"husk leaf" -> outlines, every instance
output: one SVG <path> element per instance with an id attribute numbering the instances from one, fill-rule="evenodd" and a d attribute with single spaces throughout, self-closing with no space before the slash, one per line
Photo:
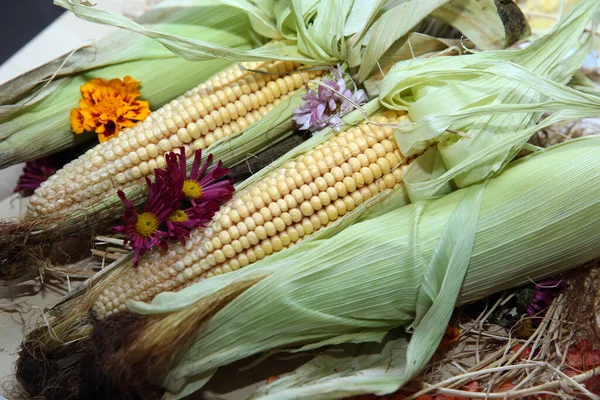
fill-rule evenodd
<path id="1" fill-rule="evenodd" d="M 410 34 L 426 16 L 430 15 L 443 21 L 457 29 L 480 49 L 495 49 L 509 46 L 530 33 L 526 19 L 516 5 L 509 6 L 503 5 L 494 0 L 441 0 L 427 1 L 409 0 L 400 2 L 390 2 L 393 6 L 388 7 L 374 23 L 367 35 L 368 37 L 358 74 L 358 79 L 362 81 L 366 79 L 383 56 L 392 46 L 396 42 L 404 43 Z"/>
<path id="2" fill-rule="evenodd" d="M 468 42 L 464 42 L 454 39 L 444 39 L 422 33 L 412 32 L 404 43 L 400 41 L 396 42 L 380 59 L 380 64 L 389 66 L 376 73 L 372 74 L 363 84 L 370 97 L 378 97 L 382 79 L 389 71 L 392 66 L 401 61 L 411 59 L 428 58 L 442 56 L 454 56 L 463 54 L 463 49 L 467 49 Z"/>
<path id="3" fill-rule="evenodd" d="M 365 47 L 364 54 L 358 73 L 358 78 L 362 81 L 366 79 L 375 66 L 377 61 L 392 45 L 395 42 L 407 33 L 422 20 L 436 9 L 450 0 L 436 0 L 425 2 L 414 0 L 408 0 L 388 9 L 374 22 L 369 34 L 369 40 Z"/>
<path id="4" fill-rule="evenodd" d="M 497 0 L 478 1 L 466 0 L 453 0 L 431 13 L 433 16 L 453 26 L 461 32 L 467 40 L 473 42 L 480 49 L 488 50 L 508 47 L 531 34 L 528 24 L 519 7 L 513 2 L 505 2 Z"/>
<path id="5" fill-rule="evenodd" d="M 459 187 L 464 187 L 492 176 L 503 168 L 517 153 L 528 139 L 527 133 L 515 141 L 513 147 L 506 147 L 506 142 L 515 138 L 514 133 L 532 126 L 546 109 L 548 103 L 555 101 L 560 89 L 547 91 L 549 83 L 542 89 L 526 80 L 566 83 L 581 64 L 591 45 L 591 38 L 585 34 L 582 41 L 579 36 L 599 6 L 596 1 L 581 1 L 556 27 L 554 31 L 523 50 L 487 51 L 465 56 L 432 58 L 424 60 L 407 61 L 396 64 L 381 83 L 380 99 L 387 108 L 408 111 L 414 124 L 403 127 L 394 135 L 403 154 L 414 154 L 436 143 L 446 171 L 439 171 L 443 176 L 434 183 L 416 178 L 419 163 L 409 167 L 405 178 L 411 198 L 415 200 L 429 198 L 440 193 L 441 186 L 452 180 Z M 587 110 L 590 116 L 597 115 L 596 105 Z M 568 107 L 580 105 L 568 103 Z"/>
<path id="6" fill-rule="evenodd" d="M 153 38 L 175 53 L 189 60 L 203 60 L 215 57 L 241 61 L 276 59 L 296 60 L 306 63 L 331 63 L 349 62 L 350 67 L 360 66 L 358 77 L 360 82 L 367 78 L 380 58 L 396 41 L 409 33 L 426 17 L 450 0 L 438 0 L 426 2 L 411 0 L 399 3 L 391 1 L 341 0 L 324 1 L 306 0 L 293 0 L 281 2 L 266 1 L 254 3 L 247 0 L 221 0 L 220 2 L 246 12 L 257 33 L 274 40 L 265 46 L 247 51 L 232 49 L 195 38 L 169 34 L 152 29 L 148 29 L 120 15 L 80 4 L 75 0 L 55 0 L 55 3 L 73 12 L 81 18 L 91 21 L 124 28 Z M 448 23 L 456 27 L 462 27 L 476 44 L 480 40 L 485 46 L 490 42 L 511 44 L 529 32 L 525 18 L 516 6 L 508 13 L 499 11 L 492 0 L 484 0 L 484 6 L 480 5 L 481 1 L 469 0 L 455 0 L 447 5 L 447 12 L 441 14 Z M 463 9 L 471 10 L 465 17 L 455 11 Z M 482 25 L 473 24 L 473 20 L 479 18 L 487 23 Z M 510 13 L 511 19 L 502 17 Z"/>
<path id="7" fill-rule="evenodd" d="M 151 109 L 156 109 L 230 65 L 230 61 L 219 59 L 196 63 L 181 59 L 151 39 L 119 30 L 91 45 L 77 50 L 2 85 L 0 103 L 0 168 L 24 161 L 38 158 L 84 142 L 97 142 L 95 133 L 76 135 L 70 130 L 69 111 L 78 105 L 81 85 L 93 78 L 122 78 L 129 74 L 141 83 L 141 98 L 149 101 Z M 195 1 L 194 7 L 184 7 L 185 0 L 168 0 L 160 7 L 147 12 L 141 17 L 140 22 L 172 34 L 183 34 L 201 38 L 237 49 L 250 49 L 256 45 L 247 17 L 241 12 L 221 6 L 215 6 L 209 1 Z M 164 76 L 170 77 L 166 82 Z"/>
<path id="8" fill-rule="evenodd" d="M 288 30 L 283 35 L 275 31 L 270 33 L 272 39 L 280 39 L 284 35 L 287 40 L 275 40 L 268 44 L 259 48 L 248 50 L 240 50 L 199 39 L 170 34 L 146 28 L 127 18 L 115 13 L 83 5 L 73 0 L 55 0 L 55 4 L 65 8 L 84 20 L 119 27 L 133 31 L 154 39 L 173 52 L 188 60 L 196 61 L 219 58 L 235 61 L 270 60 L 274 59 L 300 61 L 306 63 L 324 63 L 343 62 L 344 59 L 339 57 L 338 51 L 345 47 L 343 32 L 346 18 L 335 18 L 336 23 L 331 24 L 330 15 L 336 15 L 336 10 L 341 10 L 341 15 L 347 17 L 352 1 L 348 0 L 339 0 L 324 2 L 316 2 L 312 0 L 294 0 L 285 2 L 284 12 L 277 16 L 272 16 L 267 22 L 268 12 L 260 7 L 253 6 L 245 0 L 228 0 L 224 3 L 246 12 L 255 22 L 260 21 L 263 28 L 267 26 L 271 29 L 281 23 L 281 14 L 292 19 L 284 24 Z M 314 18 L 313 23 L 308 26 L 308 21 Z M 321 39 L 332 41 L 323 43 Z M 322 33 L 329 33 L 325 37 Z"/>
<path id="9" fill-rule="evenodd" d="M 389 373 L 381 366 L 368 380 L 360 373 L 353 385 L 346 385 L 352 378 L 328 381 L 327 391 L 318 381 L 306 382 L 302 395 L 317 398 L 333 398 L 370 391 L 382 393 L 393 391 L 415 375 L 442 336 L 453 305 L 472 301 L 500 290 L 557 273 L 599 256 L 600 251 L 595 244 L 599 238 L 600 220 L 588 216 L 600 211 L 599 188 L 593 184 L 600 176 L 600 137 L 589 137 L 541 151 L 516 162 L 486 185 L 457 191 L 445 197 L 396 208 L 391 205 L 386 214 L 357 222 L 331 238 L 312 241 L 300 251 L 302 245 L 238 271 L 199 283 L 178 293 L 159 294 L 151 304 L 135 304 L 146 312 L 164 312 L 176 309 L 174 298 L 202 298 L 218 279 L 223 285 L 263 274 L 268 275 L 235 299 L 209 320 L 197 339 L 172 371 L 165 385 L 172 393 L 181 390 L 186 384 L 222 365 L 271 348 L 322 341 L 351 333 L 381 331 L 411 324 L 418 315 L 424 316 L 417 325 L 408 350 L 408 368 L 403 376 Z M 277 398 L 302 398 L 296 393 L 287 397 L 284 389 L 297 380 L 292 377 L 269 385 L 260 393 Z M 468 250 L 471 239 L 473 244 L 465 279 L 455 265 L 461 265 L 459 248 Z M 482 192 L 483 196 L 477 222 L 471 221 L 469 205 L 476 205 Z M 469 231 L 476 225 L 474 237 L 460 236 L 454 229 Z M 449 257 L 458 264 L 441 262 Z M 164 307 L 164 298 L 169 298 L 170 307 Z M 329 372 L 337 378 L 345 374 Z"/>

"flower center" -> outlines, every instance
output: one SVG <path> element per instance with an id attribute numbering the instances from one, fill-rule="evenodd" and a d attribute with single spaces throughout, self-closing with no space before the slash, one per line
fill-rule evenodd
<path id="1" fill-rule="evenodd" d="M 188 199 L 198 199 L 202 194 L 202 188 L 196 181 L 190 180 L 186 180 L 183 185 L 183 192 Z"/>
<path id="2" fill-rule="evenodd" d="M 159 224 L 157 217 L 153 213 L 145 212 L 138 216 L 138 219 L 136 223 L 135 228 L 136 232 L 141 236 L 147 238 L 153 235 L 157 231 Z"/>
<path id="3" fill-rule="evenodd" d="M 189 220 L 189 219 L 186 213 L 182 210 L 176 210 L 176 211 L 172 213 L 169 217 L 169 221 L 174 222 L 185 222 Z"/>
<path id="4" fill-rule="evenodd" d="M 117 97 L 108 96 L 103 98 L 97 105 L 99 109 L 101 113 L 106 114 L 110 116 L 118 116 L 117 110 L 123 105 L 123 100 Z"/>

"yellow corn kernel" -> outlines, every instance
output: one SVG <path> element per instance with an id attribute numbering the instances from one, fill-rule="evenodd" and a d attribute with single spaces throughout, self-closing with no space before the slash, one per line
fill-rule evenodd
<path id="1" fill-rule="evenodd" d="M 173 244 L 175 249 L 164 254 L 142 257 L 137 268 L 128 269 L 121 278 L 107 287 L 96 303 L 95 310 L 101 316 L 121 309 L 126 298 L 136 298 L 142 301 L 150 301 L 154 295 L 148 290 L 136 291 L 120 297 L 128 288 L 143 287 L 147 276 L 151 276 L 164 288 L 177 291 L 190 283 L 243 267 L 300 242 L 309 235 L 329 225 L 353 210 L 363 202 L 381 192 L 395 187 L 402 182 L 403 172 L 407 161 L 399 152 L 394 139 L 392 129 L 368 123 L 364 123 L 358 127 L 342 132 L 295 160 L 289 162 L 262 180 L 235 194 L 234 198 L 225 204 L 214 217 L 211 228 L 194 230 L 190 239 L 192 245 Z M 393 113 L 375 117 L 374 122 L 382 124 L 396 123 L 406 117 Z M 293 177 L 312 168 L 318 174 L 307 182 L 296 182 Z M 168 273 L 170 267 L 178 271 L 178 267 L 190 269 L 175 275 Z M 365 155 L 369 149 L 374 155 L 370 158 Z M 338 138 L 344 138 L 342 145 Z"/>
<path id="2" fill-rule="evenodd" d="M 62 168 L 35 191 L 28 206 L 28 216 L 45 216 L 60 212 L 71 212 L 99 202 L 119 189 L 141 182 L 157 168 L 164 167 L 164 154 L 184 146 L 188 157 L 195 150 L 206 148 L 216 141 L 239 131 L 267 115 L 274 106 L 299 89 L 310 79 L 317 77 L 321 72 L 297 72 L 299 63 L 277 61 L 258 63 L 243 63 L 244 69 L 236 65 L 219 74 L 155 111 L 145 120 L 120 132 L 118 136 L 98 145 Z M 284 76 L 264 74 L 269 71 L 279 73 Z M 81 179 L 73 179 L 74 175 Z"/>

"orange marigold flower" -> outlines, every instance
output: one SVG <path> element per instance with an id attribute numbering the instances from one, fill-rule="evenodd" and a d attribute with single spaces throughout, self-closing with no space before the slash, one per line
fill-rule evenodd
<path id="1" fill-rule="evenodd" d="M 455 342 L 459 339 L 460 335 L 459 329 L 455 326 L 450 324 L 447 327 L 441 342 L 440 345 L 442 346 L 450 344 Z"/>
<path id="2" fill-rule="evenodd" d="M 138 88 L 141 83 L 127 75 L 123 80 L 117 79 L 106 80 L 101 78 L 91 80 L 80 87 L 82 97 L 79 102 L 79 108 L 75 108 L 71 111 L 70 120 L 73 132 L 77 134 L 94 131 L 98 136 L 100 142 L 106 141 L 117 134 L 124 128 L 134 126 L 137 121 L 144 120 L 151 112 L 147 101 L 136 100 L 140 95 Z"/>

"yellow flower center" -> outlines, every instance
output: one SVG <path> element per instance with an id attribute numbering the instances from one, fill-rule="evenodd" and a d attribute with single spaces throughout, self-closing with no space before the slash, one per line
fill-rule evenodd
<path id="1" fill-rule="evenodd" d="M 183 192 L 188 199 L 198 199 L 202 194 L 202 187 L 196 182 L 192 180 L 186 180 L 183 185 Z"/>
<path id="2" fill-rule="evenodd" d="M 186 213 L 182 210 L 177 210 L 169 216 L 169 221 L 174 222 L 185 222 L 189 220 L 189 219 Z"/>
<path id="3" fill-rule="evenodd" d="M 157 231 L 159 224 L 157 217 L 153 213 L 145 212 L 138 216 L 138 219 L 135 226 L 136 232 L 141 236 L 147 238 L 153 235 Z"/>
<path id="4" fill-rule="evenodd" d="M 525 319 L 522 323 L 521 325 L 516 331 L 517 336 L 521 338 L 527 338 L 531 336 L 533 334 L 534 330 L 533 324 L 531 319 Z"/>
<path id="5" fill-rule="evenodd" d="M 104 98 L 103 98 L 101 102 L 97 103 L 96 105 L 101 114 L 105 114 L 109 116 L 117 116 L 119 107 L 126 106 L 128 105 L 120 98 L 109 96 Z"/>

